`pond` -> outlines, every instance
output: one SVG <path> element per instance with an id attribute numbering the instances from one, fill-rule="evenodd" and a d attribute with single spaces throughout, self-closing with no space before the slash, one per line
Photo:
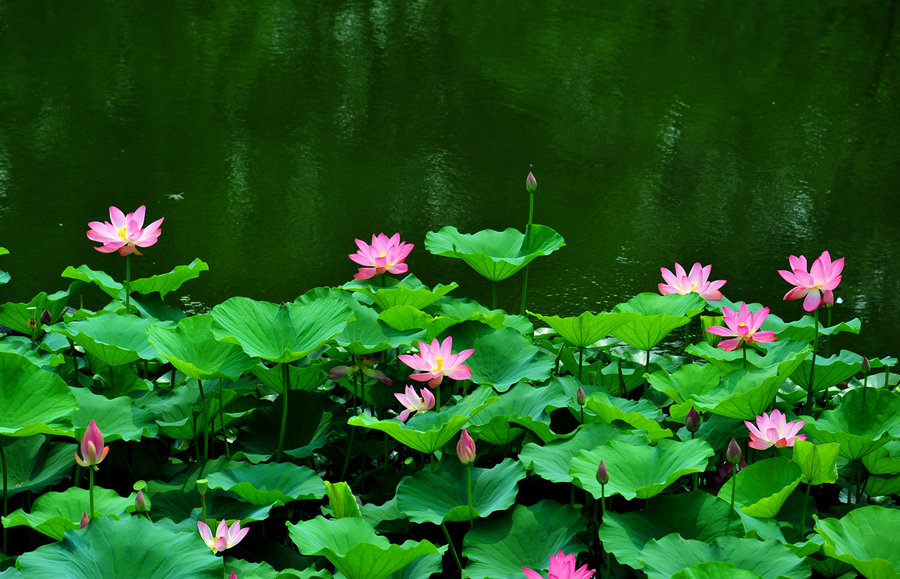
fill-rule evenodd
<path id="1" fill-rule="evenodd" d="M 530 169 L 538 179 L 534 220 L 560 231 L 568 246 L 531 266 L 528 309 L 561 316 L 604 310 L 643 291 L 656 291 L 661 265 L 709 263 L 730 300 L 762 303 L 789 321 L 803 314 L 799 302 L 781 302 L 789 286 L 776 272 L 788 268 L 788 255 L 847 257 L 834 320 L 861 318 L 864 329 L 845 346 L 870 357 L 899 354 L 900 176 L 900 107 L 896 1 L 801 0 L 794 2 L 472 2 L 376 1 L 303 3 L 170 1 L 166 2 L 0 2 L 0 244 L 10 250 L 0 267 L 13 275 L 0 300 L 25 301 L 39 291 L 63 289 L 62 269 L 84 263 L 123 278 L 123 260 L 95 252 L 85 236 L 88 221 L 106 219 L 109 204 L 131 211 L 146 203 L 148 220 L 166 217 L 160 241 L 132 263 L 137 276 L 166 272 L 199 256 L 211 270 L 181 289 L 211 307 L 236 294 L 280 303 L 318 285 L 342 285 L 356 270 L 346 255 L 355 251 L 354 238 L 398 231 L 416 246 L 406 263 L 425 284 L 460 282 L 455 294 L 487 301 L 491 288 L 462 264 L 425 252 L 424 234 L 452 224 L 464 232 L 524 226 L 529 208 L 524 179 Z M 518 311 L 520 277 L 500 283 L 500 306 Z"/>

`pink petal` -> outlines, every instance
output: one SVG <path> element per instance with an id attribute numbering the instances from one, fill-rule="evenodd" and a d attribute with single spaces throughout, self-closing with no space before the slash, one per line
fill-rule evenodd
<path id="1" fill-rule="evenodd" d="M 469 367 L 464 365 L 460 365 L 453 368 L 445 372 L 447 376 L 456 380 L 468 380 L 471 376 L 471 371 Z"/>
<path id="2" fill-rule="evenodd" d="M 666 268 L 661 268 L 661 272 L 662 276 L 665 281 L 669 286 L 673 286 L 677 285 L 677 278 Z"/>
<path id="3" fill-rule="evenodd" d="M 374 268 L 359 268 L 358 273 L 352 276 L 356 279 L 369 279 L 375 276 L 376 272 Z"/>
<path id="4" fill-rule="evenodd" d="M 145 205 L 141 205 L 133 214 L 133 218 L 136 223 L 136 228 L 139 229 L 141 228 L 144 222 L 146 209 Z"/>
<path id="5" fill-rule="evenodd" d="M 117 231 L 121 229 L 127 225 L 126 218 L 125 214 L 120 210 L 116 207 L 110 205 L 109 210 L 111 223 L 114 229 Z"/>
<path id="6" fill-rule="evenodd" d="M 718 347 L 726 351 L 732 351 L 738 348 L 741 344 L 743 340 L 739 338 L 735 338 L 737 339 L 724 340 L 718 344 Z"/>
<path id="7" fill-rule="evenodd" d="M 525 575 L 527 579 L 544 579 L 542 575 L 530 569 L 528 569 L 523 567 L 522 570 Z"/>
<path id="8" fill-rule="evenodd" d="M 732 330 L 721 326 L 713 326 L 705 329 L 706 331 L 719 336 L 728 337 L 736 335 Z"/>
<path id="9" fill-rule="evenodd" d="M 810 290 L 806 288 L 798 286 L 793 288 L 786 293 L 783 300 L 788 301 L 794 300 L 801 299 L 806 297 Z"/>
<path id="10" fill-rule="evenodd" d="M 818 308 L 822 302 L 822 298 L 820 290 L 810 290 L 803 302 L 803 307 L 807 312 L 811 312 Z"/>
<path id="11" fill-rule="evenodd" d="M 408 409 L 404 409 L 397 417 L 398 421 L 404 422 L 409 418 L 410 414 L 410 410 Z"/>

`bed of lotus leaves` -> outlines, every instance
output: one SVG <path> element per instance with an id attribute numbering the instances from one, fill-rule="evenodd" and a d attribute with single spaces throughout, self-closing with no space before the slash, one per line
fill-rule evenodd
<path id="1" fill-rule="evenodd" d="M 763 329 L 776 331 L 777 341 L 753 346 L 745 358 L 706 342 L 700 319 L 737 306 L 727 299 L 708 303 L 697 295 L 642 293 L 608 311 L 563 318 L 550 311 L 512 315 L 465 298 L 450 279 L 430 285 L 410 274 L 315 288 L 282 305 L 235 296 L 201 314 L 187 315 L 170 296 L 209 268 L 200 258 L 171 272 L 131 281 L 131 311 L 124 310 L 123 285 L 103 271 L 69 267 L 61 274 L 69 288 L 0 307 L 0 323 L 10 330 L 0 341 L 0 425 L 4 494 L 0 577 L 157 577 L 322 578 L 523 577 L 522 567 L 545 571 L 551 553 L 574 553 L 601 577 L 896 577 L 900 572 L 900 406 L 893 358 L 872 359 L 863 390 L 862 355 L 848 351 L 825 353 L 829 335 L 860 332 L 858 319 L 819 328 L 819 356 L 813 359 L 814 321 L 809 315 L 791 321 L 769 316 Z M 466 235 L 447 227 L 424 241 L 431 253 L 462 259 L 495 284 L 564 245 L 552 228 L 537 229 L 526 244 L 517 230 Z M 455 352 L 471 347 L 471 379 L 439 386 L 440 407 L 398 422 L 396 392 L 402 392 L 411 370 L 396 359 L 417 344 L 452 335 Z M 746 452 L 746 421 L 775 408 L 806 424 L 795 447 Z M 91 419 L 97 422 L 111 451 L 95 475 L 96 517 L 79 530 L 88 501 L 86 470 L 76 466 L 72 454 Z M 196 532 L 203 512 L 197 480 L 207 480 L 204 504 L 209 525 L 238 520 L 250 531 L 240 545 L 215 555 Z M 472 509 L 467 505 L 466 471 L 453 450 L 463 427 L 476 439 L 477 457 L 472 470 Z M 749 464 L 735 479 L 722 475 L 726 445 L 733 436 L 743 445 Z M 150 505 L 149 518 L 135 515 L 135 489 L 142 489 Z M 700 429 L 692 435 L 684 424 L 692 406 L 702 415 Z M 109 297 L 102 310 L 81 308 L 85 295 Z M 373 367 L 394 381 L 390 387 L 362 371 Z M 329 369 L 341 365 L 359 370 L 330 380 Z M 808 413 L 797 415 L 811 387 L 816 404 Z M 595 476 L 602 459 L 610 479 L 602 488 Z M 575 397 L 580 385 L 587 395 L 582 406 Z"/>

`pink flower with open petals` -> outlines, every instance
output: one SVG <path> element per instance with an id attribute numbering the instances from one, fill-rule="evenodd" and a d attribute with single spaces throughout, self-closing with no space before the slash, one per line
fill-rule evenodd
<path id="1" fill-rule="evenodd" d="M 781 270 L 777 271 L 787 282 L 796 286 L 786 293 L 783 300 L 791 300 L 804 299 L 803 308 L 808 312 L 812 312 L 824 304 L 829 306 L 834 303 L 834 297 L 833 290 L 839 285 L 844 264 L 844 257 L 832 262 L 828 251 L 824 251 L 813 263 L 808 273 L 806 256 L 797 257 L 790 255 L 789 261 L 792 271 Z"/>
<path id="2" fill-rule="evenodd" d="M 86 236 L 93 241 L 103 243 L 100 247 L 95 246 L 96 250 L 105 253 L 118 251 L 120 255 L 124 256 L 134 253 L 142 255 L 136 247 L 148 247 L 155 244 L 161 232 L 160 227 L 165 218 L 158 219 L 143 229 L 146 208 L 143 204 L 133 213 L 125 214 L 115 206 L 109 207 L 110 220 L 105 222 L 93 221 L 88 224 L 90 228 Z"/>
<path id="3" fill-rule="evenodd" d="M 555 555 L 551 556 L 549 563 L 549 572 L 548 579 L 591 579 L 596 571 L 587 569 L 587 563 L 576 570 L 576 559 L 575 554 L 565 555 L 562 550 Z M 522 568 L 523 571 L 528 579 L 543 579 L 542 575 L 530 569 Z"/>
<path id="4" fill-rule="evenodd" d="M 464 380 L 470 378 L 471 374 L 470 368 L 462 363 L 472 355 L 475 349 L 468 349 L 456 354 L 452 354 L 452 337 L 447 336 L 440 345 L 436 337 L 430 346 L 418 340 L 419 354 L 397 356 L 401 361 L 412 368 L 421 372 L 409 375 L 416 381 L 427 382 L 430 388 L 435 388 L 440 385 L 445 375 L 456 380 Z"/>
<path id="5" fill-rule="evenodd" d="M 405 393 L 394 393 L 394 395 L 406 408 L 397 417 L 401 422 L 405 422 L 411 414 L 427 411 L 434 407 L 435 403 L 435 399 L 432 393 L 426 388 L 420 388 L 421 396 L 417 395 L 413 386 L 406 385 Z"/>
<path id="6" fill-rule="evenodd" d="M 798 433 L 806 421 L 787 421 L 785 415 L 775 408 L 771 414 L 764 413 L 760 416 L 757 416 L 755 425 L 747 420 L 743 421 L 749 430 L 751 439 L 749 446 L 759 450 L 763 450 L 773 445 L 778 448 L 793 447 L 796 440 L 806 440 L 806 436 Z"/>
<path id="7" fill-rule="evenodd" d="M 726 327 L 716 325 L 705 329 L 709 332 L 724 337 L 731 337 L 732 339 L 722 341 L 717 345 L 725 351 L 731 351 L 740 347 L 745 343 L 762 343 L 774 341 L 776 337 L 773 331 L 758 331 L 769 312 L 769 308 L 763 308 L 754 313 L 750 312 L 745 302 L 742 303 L 738 313 L 723 305 L 722 310 Z"/>
<path id="8" fill-rule="evenodd" d="M 396 233 L 389 238 L 385 234 L 373 235 L 371 245 L 359 239 L 354 239 L 359 249 L 356 254 L 349 254 L 349 258 L 358 264 L 366 266 L 358 269 L 358 273 L 352 276 L 357 279 L 368 279 L 386 272 L 397 274 L 407 273 L 408 269 L 407 264 L 403 263 L 405 259 L 413 249 L 414 245 L 400 241 L 400 234 Z"/>
<path id="9" fill-rule="evenodd" d="M 96 470 L 99 470 L 97 465 L 103 461 L 109 452 L 109 447 L 104 445 L 104 439 L 94 420 L 92 420 L 82 438 L 80 447 L 81 453 L 80 457 L 76 451 L 75 455 L 76 463 L 83 467 L 92 467 Z"/>
<path id="10" fill-rule="evenodd" d="M 661 268 L 661 274 L 666 284 L 657 284 L 661 295 L 666 295 L 675 293 L 679 294 L 698 293 L 703 298 L 710 301 L 717 301 L 722 299 L 722 293 L 718 290 L 727 282 L 724 280 L 708 281 L 711 270 L 711 265 L 703 266 L 698 262 L 692 266 L 690 273 L 686 274 L 684 269 L 679 263 L 675 264 L 675 274 L 666 268 Z"/>
<path id="11" fill-rule="evenodd" d="M 224 519 L 218 525 L 215 536 L 214 537 L 208 525 L 202 521 L 198 521 L 198 529 L 202 539 L 211 550 L 215 553 L 232 547 L 236 545 L 242 540 L 249 530 L 249 528 L 241 529 L 239 520 L 234 523 L 229 527 Z"/>

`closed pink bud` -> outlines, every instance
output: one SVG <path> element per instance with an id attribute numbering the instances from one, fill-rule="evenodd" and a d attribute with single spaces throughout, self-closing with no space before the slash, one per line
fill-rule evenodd
<path id="1" fill-rule="evenodd" d="M 104 445 L 104 440 L 102 434 L 97 426 L 95 421 L 92 419 L 82 439 L 80 448 L 81 452 L 81 456 L 75 453 L 76 462 L 81 466 L 86 467 L 92 467 L 98 471 L 97 465 L 104 460 L 109 451 L 109 447 Z"/>
<path id="2" fill-rule="evenodd" d="M 138 490 L 137 494 L 135 498 L 135 507 L 137 512 L 145 512 L 148 510 L 146 500 L 142 492 L 142 490 Z"/>
<path id="3" fill-rule="evenodd" d="M 609 474 L 606 466 L 602 460 L 598 467 L 596 475 L 597 481 L 602 485 L 606 485 L 609 481 Z"/>
<path id="4" fill-rule="evenodd" d="M 536 189 L 537 185 L 536 179 L 531 171 L 526 178 L 526 189 L 529 193 L 533 193 Z"/>
<path id="5" fill-rule="evenodd" d="M 580 384 L 576 393 L 576 400 L 579 405 L 583 406 L 586 401 L 586 394 L 582 386 Z"/>
<path id="6" fill-rule="evenodd" d="M 89 520 L 88 516 L 86 512 L 84 512 L 82 517 L 81 518 L 79 526 L 79 529 L 83 529 L 88 525 L 89 521 Z"/>
<path id="7" fill-rule="evenodd" d="M 696 433 L 699 429 L 701 421 L 699 413 L 692 407 L 685 417 L 685 425 L 687 430 L 692 433 Z"/>
<path id="8" fill-rule="evenodd" d="M 476 455 L 476 448 L 473 440 L 465 428 L 463 429 L 458 443 L 456 449 L 459 460 L 465 465 L 468 465 L 474 462 Z"/>
<path id="9" fill-rule="evenodd" d="M 740 447 L 735 438 L 732 438 L 728 445 L 726 452 L 726 460 L 730 463 L 734 465 L 739 463 L 741 458 L 742 452 Z"/>

